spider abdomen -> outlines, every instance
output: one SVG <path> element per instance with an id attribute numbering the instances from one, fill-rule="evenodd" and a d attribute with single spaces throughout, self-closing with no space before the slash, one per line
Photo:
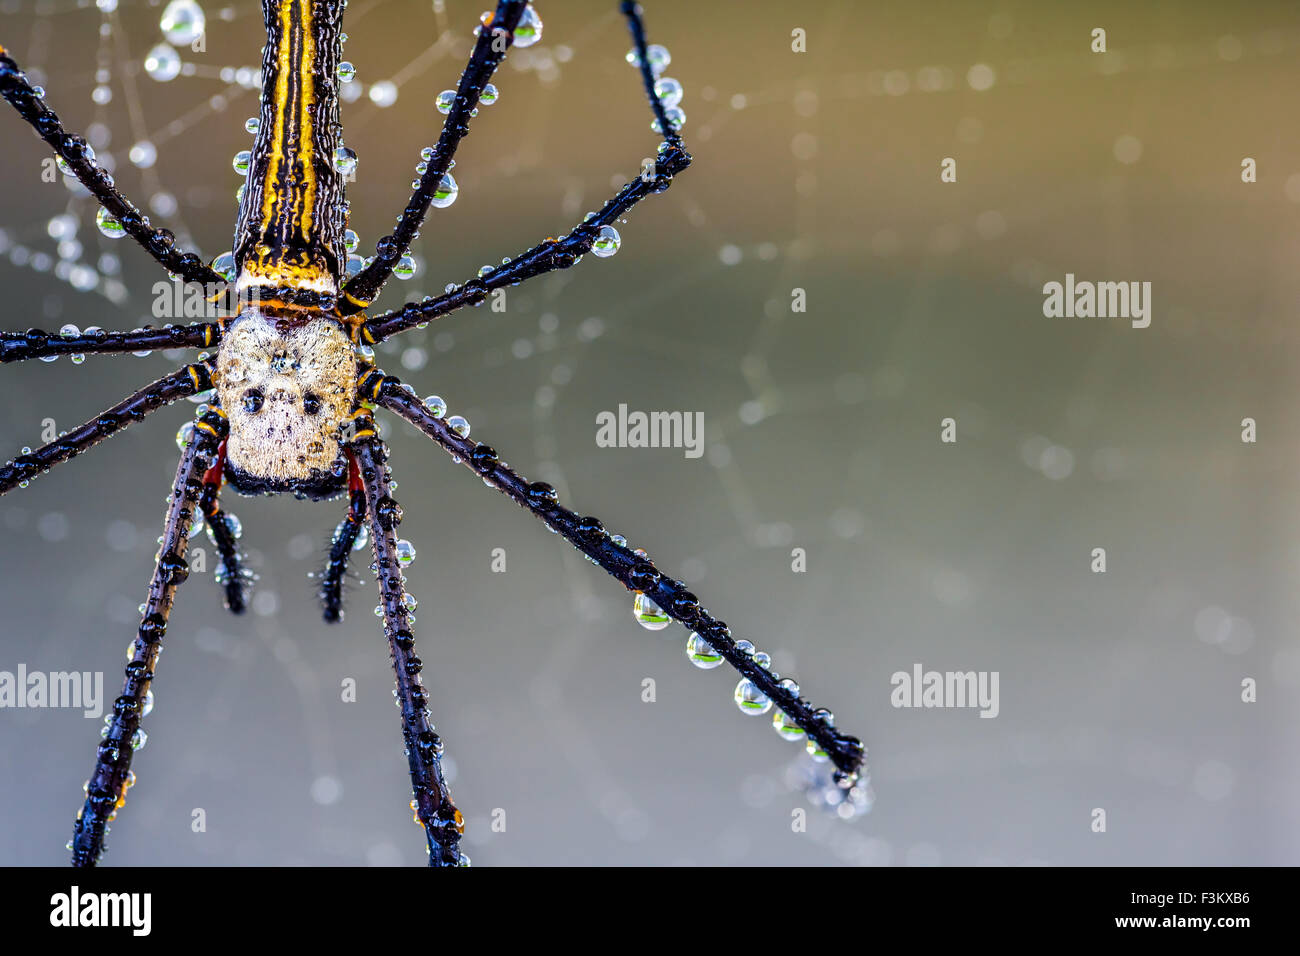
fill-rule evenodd
<path id="1" fill-rule="evenodd" d="M 314 498 L 330 497 L 341 491 L 347 478 L 342 429 L 355 404 L 357 364 L 354 346 L 338 321 L 320 317 L 299 323 L 286 323 L 249 310 L 229 325 L 220 345 L 213 380 L 230 425 L 226 455 L 226 475 L 235 489 L 244 494 L 290 491 Z"/>

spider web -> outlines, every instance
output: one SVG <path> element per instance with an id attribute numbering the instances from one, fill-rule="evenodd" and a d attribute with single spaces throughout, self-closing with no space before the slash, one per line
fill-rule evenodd
<path id="1" fill-rule="evenodd" d="M 844 37 L 845 4 L 761 5 L 714 44 L 723 15 L 647 3 L 650 38 L 671 48 L 696 166 L 622 225 L 623 251 L 508 292 L 506 312 L 472 309 L 382 343 L 377 360 L 424 395 L 438 393 L 514 466 L 641 547 L 869 746 L 880 807 L 852 825 L 813 812 L 804 833 L 791 829 L 801 751 L 735 712 L 727 673 L 699 673 L 683 659 L 681 627 L 653 633 L 636 626 L 628 594 L 394 420 L 381 416 L 412 544 L 417 643 L 476 863 L 1192 863 L 1295 861 L 1296 830 L 1271 816 L 1298 789 L 1276 730 L 1296 715 L 1274 693 L 1247 707 L 1235 697 L 1242 675 L 1278 691 L 1300 683 L 1278 582 L 1297 556 L 1279 527 L 1210 483 L 1228 479 L 1271 497 L 1296 435 L 1286 424 L 1285 302 L 1295 280 L 1250 268 L 1260 232 L 1294 243 L 1294 225 L 1260 205 L 1233 219 L 1209 193 L 1196 208 L 1240 248 L 1213 289 L 1199 283 L 1179 220 L 1160 202 L 1195 175 L 1176 162 L 1167 193 L 1149 171 L 1171 143 L 1214 132 L 1162 123 L 1151 98 L 1189 106 L 1226 81 L 1245 98 L 1287 81 L 1300 35 L 1293 13 L 1264 12 L 1178 27 L 1129 20 L 1132 43 L 1099 59 L 1075 41 L 1016 42 L 1056 22 L 1006 5 L 990 19 L 963 11 L 937 32 L 898 12 Z M 231 619 L 203 573 L 180 590 L 129 804 L 109 837 L 109 863 L 419 863 L 389 671 L 362 551 L 343 626 L 321 624 L 309 580 L 343 506 L 227 496 L 259 580 L 248 616 Z M 159 42 L 161 3 L 0 2 L 0 37 L 136 201 L 206 260 L 227 249 L 239 179 L 229 165 L 256 110 L 261 14 L 257 2 L 206 4 L 205 51 L 178 48 L 179 75 L 159 83 L 144 62 Z M 432 212 L 414 248 L 416 276 L 390 282 L 381 306 L 421 298 L 574 223 L 633 174 L 654 145 L 614 3 L 543 4 L 544 41 L 511 53 L 459 156 L 457 205 Z M 174 453 L 165 436 L 192 411 L 178 407 L 4 499 L 5 669 L 102 671 L 110 701 L 149 571 Z M 344 20 L 357 77 L 342 87 L 345 140 L 361 156 L 351 214 L 364 254 L 403 205 L 418 152 L 437 136 L 436 92 L 455 85 L 479 6 L 358 0 Z M 96 232 L 93 203 L 67 184 L 39 182 L 40 151 L 11 116 L 0 239 L 9 328 L 145 324 L 159 275 L 144 255 Z M 0 834 L 0 859 L 57 864 L 92 754 L 91 721 L 70 710 L 5 710 L 1 799 L 18 825 Z M 4 368 L 0 435 L 34 447 L 45 419 L 67 428 L 186 358 L 168 353 Z M 1038 314 L 1041 283 L 1071 271 L 1121 279 L 1148 271 L 1168 293 L 1152 337 L 1098 324 L 1063 330 Z M 1005 702 L 1000 717 L 891 709 L 889 675 L 913 665 L 1000 671 Z M 594 416 L 618 408 L 704 412 L 704 451 L 596 448 Z M 1034 118 L 1061 101 L 1085 118 L 1088 163 L 1033 142 Z M 1270 119 L 1214 115 L 1275 170 L 1295 166 L 1293 137 L 1257 142 Z M 1243 461 L 1233 424 L 1245 415 L 1271 419 L 1283 436 Z M 1086 816 L 1092 807 L 1130 807 L 1123 846 L 1099 845 Z M 938 192 L 936 166 L 958 155 L 962 199 Z M 1094 578 L 1085 556 L 1100 541 L 1126 570 Z M 1224 364 L 1225 322 L 1245 300 L 1254 308 Z M 804 27 L 813 46 L 804 58 L 789 52 L 791 28 Z M 1058 237 L 1097 202 L 1106 216 L 1083 215 L 1079 242 Z M 953 448 L 937 441 L 947 415 L 963 436 Z M 805 549 L 808 572 L 792 573 L 792 548 Z M 808 312 L 791 312 L 793 289 L 806 290 Z M 1221 434 L 1180 421 L 1224 419 Z M 341 681 L 356 681 L 357 702 L 341 701 Z M 1293 201 L 1300 186 L 1259 185 Z"/>

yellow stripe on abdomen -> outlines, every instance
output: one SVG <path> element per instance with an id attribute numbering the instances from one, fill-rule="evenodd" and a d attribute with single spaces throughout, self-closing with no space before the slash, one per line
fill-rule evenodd
<path id="1" fill-rule="evenodd" d="M 331 162 L 338 143 L 337 71 L 342 4 L 333 0 L 263 0 L 269 44 L 264 55 L 261 124 L 252 154 L 235 246 L 240 294 L 256 289 L 308 290 L 332 296 L 338 294 L 343 272 L 343 178 Z"/>

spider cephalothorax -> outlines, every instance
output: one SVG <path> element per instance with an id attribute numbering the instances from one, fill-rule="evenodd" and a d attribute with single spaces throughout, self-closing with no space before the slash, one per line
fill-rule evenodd
<path id="1" fill-rule="evenodd" d="M 618 248 L 616 224 L 643 198 L 664 191 L 691 162 L 678 131 L 680 84 L 656 76 L 668 61 L 667 50 L 647 47 L 638 4 L 622 2 L 634 44 L 629 59 L 638 69 L 663 139 L 654 162 L 563 236 L 546 240 L 433 298 L 367 318 L 365 312 L 409 248 L 436 196 L 454 192 L 448 169 L 509 46 L 537 42 L 543 24 L 526 0 L 502 0 L 484 17 L 436 145 L 421 152 L 420 179 L 392 234 L 381 238 L 369 263 L 345 271 L 342 256 L 346 208 L 335 150 L 340 150 L 336 83 L 344 0 L 262 0 L 266 30 L 260 125 L 232 252 L 219 272 L 177 248 L 172 233 L 156 228 L 121 194 L 80 137 L 67 131 L 5 49 L 0 46 L 0 91 L 102 206 L 101 220 L 136 240 L 170 272 L 188 282 L 219 286 L 218 298 L 239 302 L 232 320 L 126 331 L 0 332 L 0 361 L 179 348 L 218 349 L 135 393 L 81 426 L 0 467 L 1 495 L 181 397 L 216 391 L 184 438 L 155 568 L 120 694 L 114 701 L 69 847 L 74 865 L 95 865 L 104 849 L 104 838 L 134 780 L 133 751 L 143 744 L 142 719 L 152 706 L 151 686 L 176 588 L 189 577 L 188 539 L 200 516 L 219 553 L 217 577 L 231 611 L 243 611 L 250 578 L 238 549 L 238 523 L 221 508 L 223 479 L 244 493 L 288 491 L 321 499 L 348 490 L 348 510 L 333 537 L 320 591 L 326 621 L 340 621 L 346 562 L 365 528 L 371 544 L 385 634 L 392 660 L 417 824 L 423 826 L 431 866 L 467 863 L 459 848 L 463 822 L 441 770 L 442 742 L 432 725 L 401 565 L 410 554 L 394 533 L 402 517 L 370 408 L 383 408 L 420 430 L 489 485 L 531 513 L 631 591 L 642 624 L 663 628 L 670 617 L 689 628 L 688 655 L 702 668 L 728 662 L 742 677 L 734 696 L 745 714 L 775 711 L 773 725 L 784 739 L 804 742 L 815 760 L 832 763 L 835 776 L 820 783 L 837 812 L 869 805 L 862 743 L 837 729 L 828 710 L 814 709 L 791 678 L 781 680 L 750 642 L 737 639 L 692 593 L 600 522 L 561 506 L 554 487 L 522 478 L 485 443 L 469 441 L 463 421 L 444 420 L 442 402 L 421 402 L 410 388 L 360 358 L 365 347 L 485 299 L 494 292 Z"/>
<path id="2" fill-rule="evenodd" d="M 294 322 L 272 318 L 249 309 L 228 325 L 222 337 L 212 378 L 221 407 L 230 419 L 226 451 L 226 473 L 233 486 L 242 493 L 294 491 L 316 499 L 340 492 L 346 479 L 343 426 L 356 405 L 357 362 L 354 346 L 340 322 L 328 317 L 310 317 Z"/>

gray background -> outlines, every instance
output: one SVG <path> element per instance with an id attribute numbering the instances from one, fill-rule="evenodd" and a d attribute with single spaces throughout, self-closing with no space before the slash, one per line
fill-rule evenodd
<path id="1" fill-rule="evenodd" d="M 672 49 L 696 167 L 629 217 L 621 252 L 510 292 L 508 312 L 468 311 L 396 341 L 380 360 L 424 394 L 439 393 L 515 466 L 642 547 L 870 746 L 876 809 L 852 825 L 816 817 L 794 834 L 786 770 L 801 750 L 735 710 L 730 671 L 699 672 L 683 658 L 684 631 L 640 629 L 625 590 L 396 421 L 388 424 L 419 604 L 417 638 L 475 863 L 1292 864 L 1297 863 L 1297 522 L 1295 381 L 1300 135 L 1293 124 L 1300 14 L 1287 4 L 1088 5 L 1086 12 L 1026 4 L 681 3 L 647 2 L 650 36 Z M 322 625 L 310 581 L 341 504 L 231 498 L 260 579 L 247 617 L 225 614 L 210 575 L 194 574 L 171 620 L 137 785 L 110 837 L 110 864 L 421 864 L 386 654 L 370 589 L 354 589 L 343 626 Z M 458 159 L 459 202 L 432 214 L 418 245 L 421 273 L 387 288 L 385 305 L 433 292 L 572 224 L 635 171 L 655 145 L 614 2 L 543 3 L 544 41 L 512 54 Z M 140 70 L 162 8 L 123 0 L 101 44 L 101 13 L 85 3 L 0 1 L 0 41 L 39 76 L 70 128 L 106 123 L 121 186 L 143 204 L 161 189 L 177 197 L 179 214 L 155 217 L 211 257 L 227 248 L 238 180 L 230 165 L 257 96 L 219 71 L 258 63 L 260 16 L 255 3 L 208 4 L 207 52 L 182 51 L 196 73 L 161 85 Z M 102 670 L 111 700 L 148 580 L 179 428 L 193 408 L 183 402 L 0 502 L 0 670 Z M 141 251 L 95 233 L 92 204 L 38 177 L 44 147 L 8 114 L 0 158 L 4 327 L 144 323 L 159 272 Z M 352 219 L 367 252 L 403 204 L 418 149 L 436 138 L 435 93 L 455 84 L 481 4 L 355 0 L 345 19 L 358 84 L 400 79 L 396 105 L 346 104 L 346 140 L 361 156 Z M 60 864 L 100 724 L 69 710 L 0 710 L 0 862 Z M 0 375 L 0 432 L 9 453 L 38 442 L 43 417 L 67 429 L 183 360 L 158 354 L 5 367 Z M 889 676 L 914 665 L 1001 672 L 1001 715 L 892 709 Z M 1064 276 L 1153 282 L 1153 324 L 1043 317 L 1041 284 Z M 595 447 L 595 415 L 619 406 L 704 412 L 707 454 Z M 13 260 L 14 247 L 54 255 L 47 220 L 68 210 L 80 218 L 84 262 L 115 253 L 127 294 L 119 302 Z M 145 135 L 159 143 L 155 168 L 130 167 L 126 150 Z M 99 62 L 110 71 L 111 103 L 91 104 Z M 1111 53 L 1088 53 L 1089 30 L 1107 28 Z M 972 90 L 967 71 L 992 66 L 992 88 Z M 958 158 L 958 184 L 938 182 L 942 157 Z M 959 442 L 940 444 L 939 421 L 957 418 Z M 1243 156 L 1258 160 L 1259 183 L 1239 182 Z M 1089 572 L 1092 548 L 1108 549 L 1108 573 Z M 808 312 L 789 312 L 792 288 L 808 290 Z M 1245 416 L 1259 421 L 1258 444 L 1240 442 Z M 791 548 L 807 549 L 808 572 L 791 573 Z M 1108 810 L 1108 833 L 1090 831 L 1092 808 Z M 808 31 L 808 53 L 789 51 L 794 27 Z M 492 548 L 506 549 L 507 573 L 489 572 Z M 1244 677 L 1258 681 L 1258 703 L 1240 702 Z M 346 677 L 358 681 L 358 702 L 339 701 Z M 207 832 L 190 832 L 193 808 L 206 810 Z M 657 702 L 641 702 L 644 678 L 656 680 Z"/>

